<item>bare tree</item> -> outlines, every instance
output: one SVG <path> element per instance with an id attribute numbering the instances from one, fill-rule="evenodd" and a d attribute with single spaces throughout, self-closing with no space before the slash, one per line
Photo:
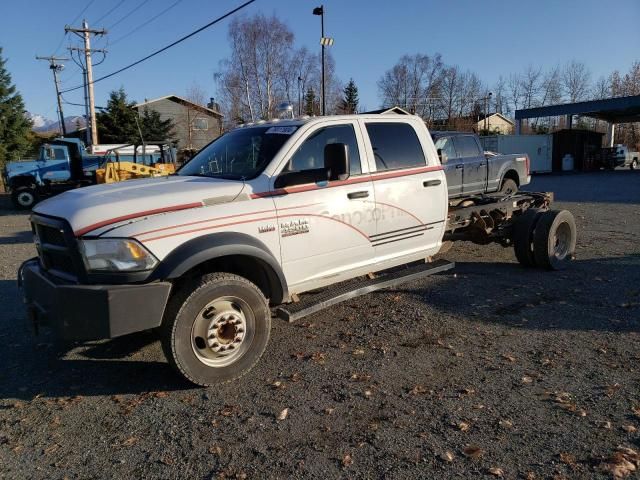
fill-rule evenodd
<path id="1" fill-rule="evenodd" d="M 437 54 L 432 57 L 422 54 L 404 55 L 391 69 L 387 70 L 378 82 L 378 88 L 383 105 L 388 106 L 396 105 L 406 109 L 412 113 L 419 115 L 426 119 L 431 119 L 438 106 L 437 98 L 443 78 L 443 65 L 441 55 Z"/>
<path id="2" fill-rule="evenodd" d="M 495 112 L 502 114 L 507 113 L 506 108 L 507 108 L 505 95 L 506 93 L 506 82 L 503 76 L 501 74 L 498 79 L 493 88 L 493 95 L 495 108 Z"/>
<path id="3" fill-rule="evenodd" d="M 591 97 L 595 100 L 610 98 L 612 95 L 611 81 L 603 76 L 601 76 L 596 82 L 593 87 Z"/>
<path id="4" fill-rule="evenodd" d="M 522 86 L 521 77 L 517 74 L 511 74 L 507 81 L 507 87 L 509 98 L 510 106 L 514 112 L 519 108 L 522 97 L 521 84 Z"/>
<path id="5" fill-rule="evenodd" d="M 573 60 L 565 65 L 562 76 L 562 81 L 566 96 L 571 103 L 583 100 L 586 98 L 589 92 L 589 83 L 591 74 L 585 64 Z"/>
<path id="6" fill-rule="evenodd" d="M 522 97 L 522 106 L 525 108 L 530 108 L 536 105 L 537 100 L 540 90 L 541 68 L 535 68 L 531 65 L 529 65 L 520 77 Z"/>

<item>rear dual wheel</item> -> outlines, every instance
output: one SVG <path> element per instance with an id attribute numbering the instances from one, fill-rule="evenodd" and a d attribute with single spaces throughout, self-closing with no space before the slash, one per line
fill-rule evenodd
<path id="1" fill-rule="evenodd" d="M 524 266 L 531 267 L 535 266 L 549 270 L 561 270 L 567 267 L 568 262 L 573 258 L 576 244 L 576 227 L 573 215 L 567 210 L 541 211 L 537 209 L 530 209 L 520 216 L 514 225 L 513 237 L 515 254 L 519 262 Z"/>

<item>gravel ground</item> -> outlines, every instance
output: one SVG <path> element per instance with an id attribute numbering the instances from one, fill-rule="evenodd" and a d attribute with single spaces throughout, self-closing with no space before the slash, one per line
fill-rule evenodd
<path id="1" fill-rule="evenodd" d="M 571 209 L 578 223 L 577 261 L 564 273 L 521 269 L 510 250 L 497 246 L 456 245 L 444 257 L 458 262 L 455 271 L 355 299 L 290 325 L 276 319 L 267 352 L 256 368 L 238 382 L 209 389 L 192 388 L 170 370 L 153 335 L 146 333 L 59 350 L 47 335 L 31 339 L 14 279 L 19 263 L 33 254 L 26 215 L 4 211 L 0 219 L 0 430 L 0 478 L 282 478 L 287 477 L 348 478 L 609 478 L 615 474 L 637 475 L 640 419 L 640 172 L 618 171 L 592 174 L 537 177 L 529 189 L 556 191 L 557 207 Z"/>

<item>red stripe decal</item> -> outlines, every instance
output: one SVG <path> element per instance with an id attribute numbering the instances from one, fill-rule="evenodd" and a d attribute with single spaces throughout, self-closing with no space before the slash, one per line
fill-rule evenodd
<path id="1" fill-rule="evenodd" d="M 194 225 L 216 221 L 221 220 L 225 220 L 240 217 L 255 215 L 265 213 L 270 213 L 275 212 L 274 208 L 269 210 L 257 211 L 212 218 L 175 225 L 142 232 L 132 235 L 134 237 L 138 237 L 153 233 Z M 304 208 L 317 205 L 316 203 L 312 204 L 309 204 L 279 209 L 282 210 L 286 210 Z"/>
<path id="2" fill-rule="evenodd" d="M 421 167 L 415 169 L 386 172 L 378 172 L 341 181 L 332 181 L 323 187 L 314 183 L 278 189 L 265 192 L 260 192 L 251 194 L 252 199 L 268 197 L 315 190 L 325 188 L 330 188 L 344 185 L 348 185 L 394 178 L 414 175 L 434 171 L 442 171 L 444 166 L 438 165 L 436 166 Z"/>
<path id="3" fill-rule="evenodd" d="M 202 202 L 195 202 L 193 203 L 183 204 L 144 211 L 121 216 L 95 223 L 82 228 L 73 233 L 77 236 L 81 236 L 96 229 L 109 225 L 136 218 L 144 217 L 144 216 L 162 213 L 182 210 L 194 208 L 203 206 Z"/>
<path id="4" fill-rule="evenodd" d="M 350 224 L 342 221 L 335 218 L 323 215 L 306 213 L 296 213 L 294 214 L 290 214 L 275 216 L 264 217 L 257 219 L 251 219 L 205 227 L 167 234 L 154 237 L 143 240 L 143 243 L 154 241 L 169 237 L 187 234 L 224 227 L 255 222 L 276 219 L 286 217 L 316 217 L 338 222 L 349 227 L 369 241 L 369 237 L 362 231 Z"/>

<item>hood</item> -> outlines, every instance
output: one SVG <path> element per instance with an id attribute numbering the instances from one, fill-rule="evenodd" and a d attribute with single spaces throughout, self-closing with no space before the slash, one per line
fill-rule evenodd
<path id="1" fill-rule="evenodd" d="M 5 170 L 7 178 L 10 178 L 14 176 L 23 175 L 29 173 L 33 173 L 37 172 L 38 168 L 38 162 L 35 160 L 26 160 L 22 161 L 12 161 L 5 164 Z"/>
<path id="2" fill-rule="evenodd" d="M 242 182 L 200 177 L 178 176 L 171 176 L 148 179 L 130 180 L 118 183 L 98 185 L 72 190 L 37 204 L 33 212 L 63 218 L 69 222 L 76 235 L 82 235 L 92 232 L 96 234 L 98 229 L 127 221 L 131 222 L 153 215 L 174 211 L 200 207 L 207 205 L 232 201 L 239 195 L 243 187 Z"/>

